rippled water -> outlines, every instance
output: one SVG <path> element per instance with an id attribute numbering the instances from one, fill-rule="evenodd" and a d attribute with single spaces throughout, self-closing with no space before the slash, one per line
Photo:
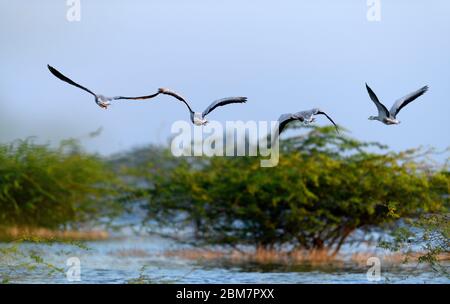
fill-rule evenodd
<path id="1" fill-rule="evenodd" d="M 37 245 L 25 244 L 23 249 L 36 248 L 40 250 L 39 254 L 47 261 L 52 263 L 56 266 L 67 269 L 66 260 L 71 257 L 79 257 L 81 264 L 81 283 L 129 283 L 139 278 L 141 282 L 150 283 L 372 283 L 367 280 L 366 275 L 367 268 L 361 267 L 322 267 L 316 268 L 303 266 L 290 267 L 279 265 L 267 265 L 263 266 L 254 264 L 232 265 L 216 262 L 199 262 L 164 256 L 164 251 L 181 248 L 177 243 L 156 237 L 127 237 L 86 243 L 88 250 L 65 244 L 43 245 Z M 391 269 L 385 269 L 381 268 L 382 283 L 450 283 L 449 279 L 441 277 L 426 269 L 407 267 Z M 64 273 L 56 273 L 50 276 L 45 269 L 38 268 L 34 270 L 17 270 L 9 281 L 16 283 L 69 283 Z"/>

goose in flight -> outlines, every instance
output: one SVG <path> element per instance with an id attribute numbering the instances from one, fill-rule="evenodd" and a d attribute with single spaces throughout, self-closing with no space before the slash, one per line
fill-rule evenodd
<path id="1" fill-rule="evenodd" d="M 107 109 L 108 106 L 111 105 L 111 101 L 116 100 L 138 100 L 147 99 L 155 97 L 161 93 L 159 91 L 151 95 L 136 97 L 127 97 L 121 96 L 111 97 L 107 97 L 100 94 L 96 94 L 90 90 L 78 84 L 64 75 L 54 68 L 48 64 L 48 68 L 53 75 L 63 81 L 81 89 L 87 92 L 95 97 L 95 101 L 97 105 L 98 105 L 102 108 Z"/>
<path id="2" fill-rule="evenodd" d="M 282 134 L 281 133 L 286 127 L 290 122 L 297 120 L 303 122 L 304 124 L 308 124 L 314 122 L 315 120 L 315 115 L 322 115 L 326 116 L 329 121 L 335 126 L 337 133 L 339 133 L 338 127 L 337 126 L 330 116 L 329 116 L 324 112 L 318 108 L 312 108 L 314 109 L 299 112 L 295 113 L 291 113 L 283 114 L 279 117 L 278 122 L 278 134 Z"/>
<path id="3" fill-rule="evenodd" d="M 205 117 L 211 112 L 218 107 L 234 103 L 245 103 L 248 99 L 245 97 L 230 97 L 217 100 L 212 103 L 202 112 L 194 112 L 186 100 L 180 95 L 168 89 L 164 88 L 160 88 L 158 93 L 169 95 L 183 102 L 187 107 L 190 113 L 190 118 L 192 123 L 197 126 L 206 125 L 208 122 Z"/>
<path id="4" fill-rule="evenodd" d="M 401 109 L 422 95 L 428 90 L 428 86 L 425 86 L 397 100 L 393 105 L 389 111 L 387 109 L 378 99 L 374 92 L 366 83 L 366 87 L 369 95 L 371 99 L 375 104 L 378 110 L 378 116 L 371 116 L 367 119 L 372 120 L 377 120 L 387 125 L 398 124 L 401 122 L 396 119 L 397 114 L 399 113 Z"/>

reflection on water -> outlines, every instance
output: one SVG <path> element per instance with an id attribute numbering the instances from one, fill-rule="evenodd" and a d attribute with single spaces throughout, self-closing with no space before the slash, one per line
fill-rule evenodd
<path id="1" fill-rule="evenodd" d="M 129 283 L 133 282 L 154 283 L 324 283 L 370 283 L 366 277 L 367 268 L 346 264 L 341 267 L 331 266 L 318 266 L 298 265 L 294 266 L 269 264 L 263 265 L 253 263 L 231 264 L 226 262 L 198 261 L 185 260 L 180 258 L 163 256 L 165 251 L 178 249 L 182 246 L 172 241 L 155 237 L 128 237 L 124 238 L 116 238 L 106 241 L 87 242 L 88 250 L 65 244 L 57 244 L 49 246 L 41 245 L 24 244 L 22 249 L 41 249 L 40 254 L 44 259 L 58 267 L 66 269 L 66 260 L 70 257 L 78 257 L 81 262 L 81 283 Z M 380 282 L 389 283 L 450 283 L 449 278 L 441 277 L 426 269 L 414 267 L 397 267 L 384 270 L 382 265 L 381 274 L 383 278 Z M 11 283 L 69 283 L 64 273 L 57 272 L 51 275 L 39 268 L 32 270 L 21 270 L 11 279 Z"/>

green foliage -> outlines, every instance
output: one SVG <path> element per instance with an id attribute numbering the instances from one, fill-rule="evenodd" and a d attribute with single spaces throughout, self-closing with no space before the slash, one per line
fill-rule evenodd
<path id="1" fill-rule="evenodd" d="M 153 168 L 147 175 L 147 179 L 153 181 L 146 191 L 148 199 L 148 210 L 150 217 L 165 225 L 174 225 L 178 227 L 194 226 L 197 237 L 206 243 L 221 244 L 251 244 L 256 246 L 271 247 L 288 243 L 304 249 L 334 249 L 336 253 L 349 235 L 357 229 L 373 229 L 393 224 L 400 218 L 414 217 L 420 214 L 444 211 L 448 189 L 449 176 L 433 170 L 416 157 L 424 155 L 421 150 L 410 150 L 399 153 L 379 153 L 385 147 L 376 143 L 365 143 L 346 137 L 337 136 L 331 128 L 312 128 L 306 135 L 288 139 L 283 143 L 278 166 L 271 168 L 261 168 L 259 157 L 220 157 L 178 160 L 177 166 L 167 169 L 151 163 L 146 166 Z"/>
<path id="2" fill-rule="evenodd" d="M 416 258 L 418 263 L 430 265 L 434 271 L 443 275 L 450 277 L 448 261 L 449 262 L 450 245 L 449 241 L 450 237 L 450 213 L 443 213 L 441 214 L 429 214 L 420 216 L 416 219 L 405 219 L 406 225 L 398 228 L 392 233 L 392 239 L 380 242 L 379 247 L 388 249 L 394 252 L 403 252 L 405 257 L 404 262 L 408 262 Z"/>
<path id="3" fill-rule="evenodd" d="M 57 228 L 62 225 L 75 224 L 113 213 L 117 211 L 119 207 L 115 204 L 113 199 L 117 192 L 118 183 L 112 171 L 97 157 L 83 153 L 75 141 L 63 141 L 58 148 L 54 149 L 47 145 L 38 145 L 29 140 L 0 145 L 0 225 L 5 226 L 19 226 Z"/>
<path id="4" fill-rule="evenodd" d="M 5 284 L 12 283 L 18 279 L 20 280 L 26 273 L 32 273 L 38 270 L 40 274 L 43 274 L 49 277 L 56 275 L 64 275 L 65 273 L 64 268 L 59 267 L 45 260 L 43 257 L 48 249 L 55 244 L 61 244 L 61 241 L 56 242 L 37 238 L 22 238 L 6 244 L 2 244 L 0 247 L 0 284 Z M 62 242 L 66 245 L 83 250 L 89 250 L 84 244 L 75 242 Z M 56 252 L 57 256 L 60 253 Z"/>

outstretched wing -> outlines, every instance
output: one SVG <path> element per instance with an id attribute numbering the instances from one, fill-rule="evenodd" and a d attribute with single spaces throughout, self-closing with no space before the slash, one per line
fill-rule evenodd
<path id="1" fill-rule="evenodd" d="M 76 83 L 64 75 L 54 68 L 52 66 L 48 65 L 48 68 L 53 75 L 63 81 L 79 88 L 93 95 L 94 96 L 96 96 L 97 95 L 88 89 Z"/>
<path id="2" fill-rule="evenodd" d="M 136 97 L 131 97 L 117 96 L 112 99 L 114 100 L 141 100 L 150 99 L 155 97 L 159 95 L 160 93 L 161 92 L 157 92 L 157 93 L 149 95 Z"/>
<path id="3" fill-rule="evenodd" d="M 187 102 L 182 96 L 175 92 L 165 88 L 160 88 L 158 92 L 162 94 L 168 95 L 174 97 L 179 100 L 183 102 L 188 108 L 191 113 L 195 113 L 194 112 L 191 108 Z"/>
<path id="4" fill-rule="evenodd" d="M 392 107 L 390 111 L 390 113 L 394 118 L 399 113 L 401 109 L 422 95 L 428 90 L 428 86 L 424 86 L 418 90 L 407 95 L 396 101 Z"/>
<path id="5" fill-rule="evenodd" d="M 317 114 L 320 115 L 322 115 L 326 116 L 331 123 L 335 126 L 337 133 L 339 133 L 338 127 L 334 121 L 333 121 L 331 117 L 324 112 L 319 110 L 318 112 L 317 110 Z"/>
<path id="6" fill-rule="evenodd" d="M 378 110 L 378 116 L 383 117 L 389 117 L 390 115 L 390 114 L 386 107 L 380 102 L 375 94 L 371 88 L 366 83 L 366 87 L 369 95 L 371 99 L 375 104 Z"/>
<path id="7" fill-rule="evenodd" d="M 279 117 L 278 122 L 278 134 L 281 134 L 282 132 L 291 121 L 298 120 L 303 121 L 303 118 L 299 116 L 295 115 L 297 114 L 287 113 L 289 114 L 283 114 Z"/>
<path id="8" fill-rule="evenodd" d="M 202 116 L 204 117 L 214 110 L 215 108 L 229 104 L 236 103 L 244 103 L 247 101 L 247 97 L 228 97 L 230 98 L 226 98 L 220 99 L 215 101 L 211 104 L 203 111 Z"/>

